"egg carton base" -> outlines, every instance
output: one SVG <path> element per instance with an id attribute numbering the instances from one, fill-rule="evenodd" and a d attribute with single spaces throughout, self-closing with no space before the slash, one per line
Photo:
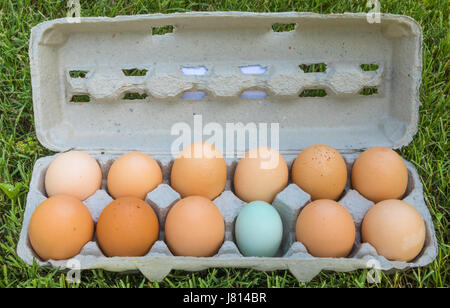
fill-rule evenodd
<path id="1" fill-rule="evenodd" d="M 291 183 L 277 195 L 273 203 L 283 220 L 283 237 L 281 245 L 276 257 L 244 257 L 236 246 L 234 238 L 234 222 L 240 210 L 246 203 L 238 198 L 233 191 L 231 182 L 238 159 L 227 159 L 228 177 L 225 191 L 213 201 L 222 213 L 225 223 L 225 240 L 217 254 L 212 257 L 204 258 L 173 256 L 164 240 L 164 221 L 171 207 L 182 197 L 169 186 L 170 172 L 173 162 L 171 157 L 155 157 L 162 169 L 164 182 L 146 196 L 145 200 L 156 212 L 160 225 L 160 237 L 144 257 L 105 257 L 94 238 L 85 245 L 79 254 L 70 260 L 53 260 L 43 261 L 36 255 L 28 239 L 28 226 L 32 213 L 39 204 L 47 198 L 44 185 L 45 171 L 57 155 L 40 158 L 35 165 L 28 195 L 23 224 L 17 249 L 18 255 L 28 264 L 35 262 L 41 266 L 51 266 L 62 270 L 73 269 L 87 270 L 92 269 L 102 269 L 115 272 L 140 271 L 150 280 L 161 280 L 173 270 L 199 271 L 214 267 L 241 268 L 251 268 L 262 271 L 281 270 L 288 270 L 300 281 L 309 281 L 323 270 L 342 272 L 347 272 L 359 269 L 376 268 L 385 271 L 400 270 L 427 265 L 435 259 L 438 250 L 433 223 L 428 209 L 424 201 L 422 186 L 415 167 L 406 161 L 409 177 L 408 189 L 403 200 L 414 206 L 424 219 L 426 226 L 426 241 L 421 253 L 411 262 L 390 261 L 377 254 L 376 250 L 368 243 L 361 243 L 360 226 L 363 218 L 373 204 L 351 188 L 350 177 L 344 193 L 338 201 L 350 212 L 354 220 L 357 234 L 354 246 L 347 258 L 317 258 L 310 255 L 305 247 L 295 239 L 295 227 L 297 218 L 302 208 L 311 201 L 310 196 L 296 185 Z M 120 154 L 113 155 L 92 153 L 99 163 L 103 173 L 103 183 L 101 189 L 84 201 L 96 223 L 101 212 L 113 199 L 107 192 L 106 183 L 106 176 L 112 163 Z M 359 153 L 343 154 L 350 175 L 352 165 Z M 290 169 L 295 158 L 293 155 L 284 155 Z"/>

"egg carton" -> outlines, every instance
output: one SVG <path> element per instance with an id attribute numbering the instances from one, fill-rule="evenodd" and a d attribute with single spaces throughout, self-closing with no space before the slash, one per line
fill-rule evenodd
<path id="1" fill-rule="evenodd" d="M 284 229 L 282 245 L 274 258 L 242 257 L 234 241 L 233 224 L 244 202 L 234 195 L 231 181 L 236 164 L 246 150 L 227 150 L 228 179 L 225 191 L 214 200 L 226 222 L 225 240 L 217 255 L 207 258 L 173 256 L 164 242 L 164 220 L 170 208 L 180 197 L 168 183 L 173 159 L 171 147 L 176 138 L 172 133 L 180 128 L 193 128 L 194 142 L 198 132 L 207 134 L 209 127 L 198 127 L 198 120 L 224 128 L 231 122 L 244 126 L 257 123 L 276 124 L 279 138 L 270 137 L 290 165 L 301 150 L 313 144 L 327 144 L 339 150 L 347 162 L 349 171 L 354 160 L 364 149 L 375 146 L 384 146 L 396 149 L 409 144 L 418 128 L 419 93 L 422 65 L 422 33 L 420 27 L 411 17 L 381 13 L 379 23 L 370 23 L 369 15 L 351 13 L 324 15 L 309 13 L 192 12 L 187 13 L 57 19 L 41 23 L 32 29 L 30 44 L 30 61 L 36 134 L 42 145 L 59 153 L 72 149 L 85 151 L 97 159 L 105 177 L 111 164 L 119 155 L 134 150 L 141 151 L 154 157 L 162 167 L 164 183 L 148 194 L 146 200 L 157 213 L 161 228 L 159 239 L 145 257 L 106 258 L 93 238 L 75 258 L 78 262 L 42 260 L 32 251 L 27 235 L 29 220 L 34 210 L 46 197 L 44 186 L 45 171 L 54 156 L 39 159 L 35 165 L 29 189 L 23 224 L 17 251 L 24 262 L 63 268 L 79 263 L 81 269 L 101 268 L 117 272 L 138 270 L 151 280 L 161 280 L 173 269 L 195 271 L 213 267 L 234 267 L 273 270 L 289 269 L 299 281 L 308 281 L 322 270 L 343 271 L 377 267 L 384 270 L 396 270 L 428 265 L 437 256 L 437 244 L 430 214 L 424 202 L 422 186 L 414 166 L 408 162 L 409 182 L 404 200 L 416 207 L 424 219 L 427 229 L 425 245 L 420 255 L 411 262 L 388 261 L 367 243 L 361 244 L 359 230 L 362 218 L 372 203 L 364 198 L 348 184 L 339 202 L 351 212 L 358 231 L 354 247 L 348 258 L 316 258 L 310 255 L 302 244 L 295 241 L 295 222 L 302 207 L 310 201 L 310 196 L 291 183 L 275 199 L 273 204 L 282 217 Z M 104 207 L 112 200 L 105 188 L 105 180 L 102 188 L 84 202 L 96 220 Z M 275 32 L 287 24 L 291 31 Z"/>
<path id="2" fill-rule="evenodd" d="M 232 180 L 238 160 L 227 160 L 228 178 L 224 192 L 212 201 L 220 210 L 225 221 L 225 239 L 217 254 L 208 258 L 174 256 L 164 241 L 164 226 L 166 217 L 172 206 L 180 199 L 180 195 L 170 187 L 169 183 L 172 159 L 155 157 L 162 169 L 164 182 L 147 195 L 145 201 L 156 211 L 160 225 L 160 232 L 158 240 L 144 257 L 105 257 L 94 238 L 71 260 L 54 260 L 42 261 L 34 251 L 28 238 L 28 223 L 35 208 L 47 198 L 44 185 L 45 172 L 55 156 L 39 159 L 34 169 L 24 217 L 24 222 L 18 246 L 18 254 L 28 264 L 35 262 L 42 266 L 51 266 L 63 269 L 74 265 L 73 260 L 77 260 L 80 269 L 92 269 L 101 268 L 112 271 L 125 271 L 140 270 L 149 280 L 162 280 L 173 269 L 197 271 L 212 267 L 247 267 L 265 271 L 281 269 L 288 269 L 300 281 L 309 281 L 322 270 L 328 270 L 344 272 L 376 266 L 381 270 L 400 270 L 427 265 L 433 261 L 437 253 L 437 245 L 431 216 L 423 200 L 422 186 L 416 170 L 412 164 L 405 160 L 408 170 L 408 187 L 403 200 L 411 204 L 418 210 L 425 222 L 426 228 L 425 244 L 420 254 L 410 262 L 390 261 L 379 255 L 369 243 L 361 243 L 360 229 L 361 223 L 366 213 L 374 203 L 368 200 L 352 189 L 349 177 L 344 193 L 338 201 L 351 213 L 357 230 L 354 246 L 347 258 L 317 258 L 312 256 L 301 243 L 296 241 L 295 230 L 297 218 L 302 208 L 311 201 L 310 196 L 295 184 L 289 183 L 287 187 L 277 195 L 272 204 L 281 216 L 283 224 L 283 236 L 281 246 L 275 257 L 243 257 L 236 244 L 234 234 L 234 224 L 241 208 L 247 204 L 235 195 L 232 188 Z M 110 166 L 118 156 L 106 155 L 94 156 L 102 167 L 103 183 L 101 189 L 84 201 L 96 223 L 101 212 L 113 199 L 107 192 L 106 179 Z M 343 154 L 349 173 L 357 154 Z M 285 156 L 290 170 L 296 156 Z"/>

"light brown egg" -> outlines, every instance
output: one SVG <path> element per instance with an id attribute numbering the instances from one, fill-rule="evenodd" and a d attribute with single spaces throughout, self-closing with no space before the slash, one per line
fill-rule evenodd
<path id="1" fill-rule="evenodd" d="M 288 184 L 289 171 L 284 157 L 276 150 L 268 147 L 260 147 L 248 151 L 245 155 L 239 162 L 236 168 L 234 176 L 234 189 L 237 196 L 245 202 L 260 201 L 271 203 L 277 194 L 283 190 Z"/>
<path id="2" fill-rule="evenodd" d="M 96 192 L 101 187 L 102 177 L 102 173 L 98 162 L 88 154 L 80 151 L 69 151 L 58 156 L 53 160 L 46 171 L 45 180 L 45 188 L 49 197 L 62 194 L 76 197 L 80 200 L 84 200 Z"/>
<path id="3" fill-rule="evenodd" d="M 62 195 L 57 195 L 49 198 L 44 201 L 35 209 L 30 220 L 28 232 L 30 242 L 35 252 L 44 260 L 52 259 L 55 260 L 62 260 L 69 259 L 80 253 L 84 245 L 93 239 L 94 227 L 94 223 L 91 214 L 85 205 L 78 199 L 72 196 Z"/>
<path id="4" fill-rule="evenodd" d="M 351 178 L 353 187 L 366 198 L 376 203 L 388 199 L 400 199 L 405 193 L 408 181 L 408 175 L 407 168 L 401 156 L 391 149 L 384 147 L 375 147 L 367 150 L 361 154 L 353 164 Z"/>
<path id="5" fill-rule="evenodd" d="M 225 225 L 224 220 L 219 210 L 215 204 L 207 198 L 199 196 L 190 196 L 179 201 L 172 207 L 167 216 L 165 226 L 165 236 L 166 242 L 173 255 L 182 256 L 210 257 L 216 254 L 223 243 L 225 231 Z"/>
<path id="6" fill-rule="evenodd" d="M 225 187 L 227 175 L 227 166 L 222 154 L 211 144 L 204 142 L 196 142 L 181 151 L 178 157 L 174 162 L 171 172 L 171 187 L 175 190 L 183 197 L 191 196 L 195 195 L 202 196 L 211 200 L 221 194 Z"/>
<path id="7" fill-rule="evenodd" d="M 292 167 L 292 181 L 306 192 L 311 195 L 312 200 L 323 199 L 328 199 L 337 200 L 342 193 L 345 187 L 347 179 L 347 167 L 345 161 L 339 152 L 335 149 L 327 145 L 313 145 L 303 150 L 296 159 Z"/>
<path id="8" fill-rule="evenodd" d="M 303 208 L 297 220 L 296 229 L 296 233 L 297 241 L 301 242 L 307 249 L 310 254 L 316 257 L 332 257 L 336 258 L 345 257 L 349 254 L 354 244 L 356 233 L 354 221 L 350 213 L 341 205 L 335 201 L 331 200 L 321 199 L 312 202 Z"/>
<path id="9" fill-rule="evenodd" d="M 97 237 L 100 248 L 108 257 L 119 256 L 128 257 L 137 256 L 142 256 L 148 253 L 151 248 L 158 238 L 159 230 L 159 225 L 157 216 L 149 204 L 142 200 L 134 197 L 124 197 L 111 202 L 102 212 L 97 223 Z"/>
<path id="10" fill-rule="evenodd" d="M 368 242 L 376 249 L 377 253 L 385 257 L 390 260 L 403 261 L 408 262 L 412 260 L 419 254 L 423 247 L 425 240 L 426 231 L 425 224 L 419 212 L 412 206 L 406 202 L 392 199 L 382 201 L 373 206 L 367 213 L 363 221 L 361 230 L 363 242 Z"/>
<path id="11" fill-rule="evenodd" d="M 128 197 L 135 197 L 143 200 L 147 194 L 161 184 L 163 180 L 161 168 L 153 158 L 143 153 L 137 152 L 130 152 L 119 157 L 112 165 L 109 171 L 107 179 L 107 185 L 109 193 L 115 198 Z"/>

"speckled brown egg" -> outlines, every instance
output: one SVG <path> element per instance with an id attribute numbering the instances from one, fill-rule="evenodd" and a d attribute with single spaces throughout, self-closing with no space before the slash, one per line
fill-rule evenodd
<path id="1" fill-rule="evenodd" d="M 36 253 L 44 260 L 52 259 L 55 260 L 62 260 L 69 259 L 80 253 L 84 245 L 93 239 L 94 227 L 94 223 L 91 214 L 85 205 L 78 199 L 72 196 L 62 195 L 57 195 L 49 198 L 44 201 L 37 207 L 33 213 L 29 223 L 28 233 L 31 245 Z"/>
<path id="2" fill-rule="evenodd" d="M 124 197 L 111 202 L 102 212 L 97 223 L 97 237 L 100 248 L 108 257 L 119 256 L 142 256 L 148 253 L 148 252 L 158 238 L 159 230 L 159 225 L 157 217 L 151 206 L 144 201 L 134 197 Z"/>
<path id="3" fill-rule="evenodd" d="M 235 171 L 233 184 L 236 195 L 245 202 L 260 201 L 271 203 L 277 194 L 283 190 L 288 184 L 289 171 L 284 157 L 276 150 L 268 147 L 259 147 L 248 151 L 238 164 Z"/>
<path id="4" fill-rule="evenodd" d="M 366 198 L 376 203 L 388 199 L 400 199 L 405 193 L 408 181 L 408 175 L 407 168 L 401 156 L 391 149 L 384 147 L 375 147 L 367 150 L 362 153 L 353 164 L 351 178 L 353 187 Z"/>
<path id="5" fill-rule="evenodd" d="M 339 152 L 335 149 L 327 145 L 313 145 L 303 150 L 296 159 L 292 167 L 292 181 L 306 192 L 311 195 L 312 200 L 323 199 L 328 199 L 337 200 L 344 190 L 347 179 L 347 167 L 345 161 Z"/>
<path id="6" fill-rule="evenodd" d="M 204 142 L 197 142 L 183 149 L 177 158 L 174 162 L 171 172 L 171 187 L 179 193 L 183 197 L 194 196 L 202 196 L 211 200 L 221 194 L 225 188 L 227 175 L 227 167 L 224 159 L 222 153 L 211 144 Z"/>
<path id="7" fill-rule="evenodd" d="M 321 199 L 312 202 L 302 209 L 298 218 L 296 226 L 296 233 L 297 241 L 301 242 L 307 249 L 310 254 L 316 257 L 332 257 L 336 258 L 345 257 L 350 253 L 354 243 L 356 234 L 355 225 L 352 216 L 345 207 L 335 201 L 331 200 Z"/>
<path id="8" fill-rule="evenodd" d="M 174 255 L 181 256 L 210 257 L 217 253 L 224 240 L 225 230 L 225 223 L 220 211 L 214 203 L 205 197 L 199 196 L 190 196 L 177 202 L 168 213 L 165 224 L 165 239 L 169 248 Z"/>
<path id="9" fill-rule="evenodd" d="M 361 230 L 363 242 L 368 242 L 376 249 L 377 253 L 385 257 L 390 260 L 403 261 L 408 262 L 412 260 L 419 254 L 423 247 L 425 241 L 426 231 L 425 224 L 419 212 L 411 205 L 404 201 L 391 199 L 382 201 L 373 206 L 367 213 L 363 221 Z"/>
<path id="10" fill-rule="evenodd" d="M 87 153 L 76 151 L 69 151 L 58 156 L 52 161 L 47 170 L 45 176 L 45 188 L 49 197 L 56 195 L 71 195 L 83 201 L 100 189 L 102 181 L 102 174 L 101 169 L 97 161 Z"/>
<path id="11" fill-rule="evenodd" d="M 149 155 L 139 152 L 130 152 L 119 157 L 112 165 L 109 171 L 107 179 L 107 185 L 108 191 L 114 198 L 129 197 L 135 197 L 143 200 L 148 193 L 157 187 L 163 180 L 161 168 L 155 160 Z"/>

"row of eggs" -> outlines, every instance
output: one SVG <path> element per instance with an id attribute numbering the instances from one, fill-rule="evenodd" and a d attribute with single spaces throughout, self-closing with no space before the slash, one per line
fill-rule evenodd
<path id="1" fill-rule="evenodd" d="M 227 166 L 222 154 L 213 145 L 206 143 L 195 143 L 184 149 L 174 163 L 171 172 L 170 184 L 183 197 L 195 195 L 202 196 L 212 200 L 224 191 L 227 178 Z M 400 199 L 406 191 L 408 178 L 407 168 L 401 157 L 391 149 L 383 147 L 376 147 L 367 150 L 358 157 L 353 166 L 351 176 L 353 188 L 357 190 L 365 197 L 374 202 L 390 199 Z M 347 167 L 344 159 L 336 149 L 326 145 L 314 145 L 303 150 L 296 159 L 292 167 L 292 181 L 310 195 L 312 200 L 323 199 L 337 200 L 344 190 L 347 179 Z M 289 174 L 288 167 L 284 158 L 278 151 L 265 147 L 251 149 L 239 162 L 235 171 L 233 184 L 236 195 L 245 202 L 258 200 L 271 203 L 276 195 L 287 186 Z M 45 177 L 45 187 L 48 195 L 66 194 L 84 200 L 100 188 L 102 181 L 102 173 L 98 162 L 86 153 L 71 150 L 59 156 L 50 164 Z M 115 198 L 126 196 L 132 196 L 142 199 L 163 181 L 162 171 L 157 162 L 150 156 L 139 152 L 131 152 L 120 157 L 112 164 L 107 177 L 107 187 L 110 194 Z"/>
<path id="2" fill-rule="evenodd" d="M 213 146 L 207 143 L 195 143 L 183 150 L 173 164 L 171 174 L 171 186 L 183 197 L 169 211 L 164 226 L 166 242 L 173 255 L 184 256 L 209 257 L 217 253 L 224 239 L 225 227 L 221 213 L 211 200 L 218 196 L 226 186 L 226 163 L 221 153 Z M 94 237 L 94 224 L 91 215 L 82 202 L 100 188 L 102 179 L 101 169 L 95 159 L 83 152 L 71 151 L 58 156 L 50 165 L 45 175 L 45 187 L 49 198 L 39 205 L 31 217 L 29 228 L 29 236 L 32 247 L 42 259 L 67 259 L 79 253 L 83 246 Z M 354 163 L 351 174 L 353 187 L 367 198 L 377 203 L 367 213 L 361 228 L 362 240 L 374 246 L 378 253 L 391 260 L 411 261 L 420 253 L 425 241 L 425 225 L 420 215 L 414 207 L 399 199 L 405 194 L 407 183 L 407 169 L 401 157 L 390 149 L 379 147 L 364 151 Z M 307 148 L 299 154 L 292 167 L 292 181 L 312 196 L 313 201 L 302 209 L 297 219 L 296 232 L 297 240 L 304 244 L 310 254 L 317 257 L 345 257 L 351 252 L 356 234 L 355 225 L 350 213 L 335 200 L 343 193 L 347 179 L 347 168 L 344 160 L 338 151 L 326 145 L 316 145 Z M 162 170 L 154 159 L 144 153 L 132 152 L 119 157 L 112 165 L 107 176 L 107 191 L 116 199 L 102 211 L 96 226 L 96 237 L 101 250 L 108 256 L 141 256 L 146 254 L 158 238 L 159 222 L 152 208 L 142 199 L 162 182 Z M 276 209 L 270 205 L 276 195 L 288 185 L 288 167 L 282 155 L 272 148 L 256 148 L 248 152 L 238 163 L 234 177 L 234 189 L 237 196 L 249 203 L 241 209 L 235 224 L 235 237 L 237 245 L 244 256 L 275 256 L 280 246 L 283 232 L 282 220 Z"/>

